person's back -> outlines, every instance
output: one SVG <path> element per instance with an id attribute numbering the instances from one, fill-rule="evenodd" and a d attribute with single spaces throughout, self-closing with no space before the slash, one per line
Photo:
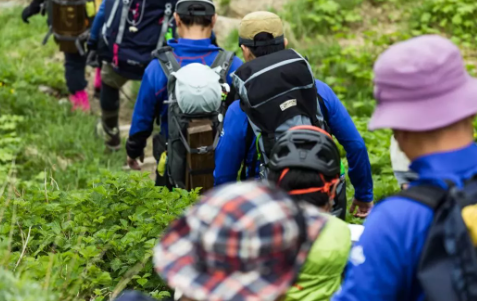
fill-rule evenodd
<path id="1" fill-rule="evenodd" d="M 236 181 L 241 165 L 245 161 L 242 178 L 256 178 L 256 166 L 267 162 L 258 162 L 252 158 L 255 145 L 250 145 L 258 134 L 259 138 L 258 148 L 262 153 L 261 160 L 264 152 L 266 156 L 266 148 L 263 144 L 265 132 L 259 123 L 274 123 L 266 125 L 275 129 L 268 129 L 268 140 L 295 125 L 319 125 L 329 129 L 343 146 L 347 154 L 349 165 L 349 175 L 356 192 L 351 211 L 359 207 L 356 216 L 365 218 L 373 204 L 373 189 L 370 164 L 365 144 L 348 113 L 343 105 L 329 86 L 317 79 L 312 85 L 313 76 L 303 56 L 291 50 L 286 50 L 287 40 L 284 36 L 283 23 L 279 16 L 269 12 L 254 12 L 244 17 L 239 27 L 239 41 L 247 66 L 243 66 L 243 74 L 237 71 L 234 76 L 239 84 L 234 85 L 239 94 L 254 92 L 253 106 L 247 105 L 247 96 L 238 95 L 242 99 L 231 104 L 224 121 L 224 130 L 216 152 L 215 185 Z M 342 189 L 338 202 L 342 208 L 346 207 L 346 189 Z M 254 77 L 243 86 L 247 89 L 239 89 L 240 81 L 246 81 L 251 69 Z M 264 97 L 273 99 L 273 103 L 265 101 Z M 291 57 L 290 64 L 283 64 Z M 254 130 L 248 130 L 249 123 Z M 342 210 L 342 219 L 346 210 Z M 284 73 L 290 76 L 279 76 Z"/>
<path id="2" fill-rule="evenodd" d="M 299 126 L 291 129 L 279 137 L 271 153 L 269 168 L 270 168 L 269 180 L 287 192 L 296 202 L 305 202 L 311 204 L 329 217 L 328 222 L 319 238 L 315 242 L 308 256 L 306 263 L 302 268 L 295 284 L 287 293 L 286 300 L 302 300 L 306 301 L 319 300 L 328 300 L 339 288 L 351 246 L 351 234 L 347 224 L 341 220 L 328 214 L 332 208 L 336 198 L 336 189 L 340 181 L 340 157 L 338 148 L 329 134 L 319 128 L 310 126 Z"/>
<path id="3" fill-rule="evenodd" d="M 379 103 L 370 124 L 370 129 L 391 128 L 400 148 L 411 161 L 411 170 L 418 174 L 419 180 L 410 183 L 410 189 L 429 186 L 436 188 L 447 189 L 449 181 L 458 188 L 463 187 L 465 181 L 477 174 L 477 146 L 473 141 L 473 129 L 472 122 L 477 111 L 477 81 L 468 75 L 458 48 L 446 39 L 436 36 L 422 36 L 393 46 L 378 58 L 375 67 L 375 95 Z M 386 198 L 374 208 L 366 223 L 366 227 L 360 239 L 352 249 L 345 281 L 340 292 L 334 297 L 334 301 L 355 300 L 401 300 L 420 301 L 430 297 L 425 295 L 421 276 L 423 255 L 435 216 L 432 208 L 411 196 L 398 196 Z M 439 278 L 448 277 L 453 273 L 449 270 Z M 443 287 L 434 281 L 436 291 Z M 456 300 L 444 295 L 440 296 L 446 300 Z M 452 283 L 446 283 L 447 288 Z"/>
<path id="4" fill-rule="evenodd" d="M 145 72 L 135 107 L 129 138 L 127 143 L 128 163 L 132 169 L 139 169 L 138 159 L 142 158 L 147 139 L 151 135 L 156 118 L 160 120 L 162 141 L 167 140 L 169 131 L 168 122 L 168 105 L 163 102 L 168 99 L 168 79 L 159 61 L 154 59 L 148 67 Z M 177 3 L 175 17 L 178 33 L 181 38 L 177 40 L 171 40 L 167 43 L 172 49 L 178 64 L 183 67 L 193 63 L 198 63 L 211 66 L 214 62 L 222 49 L 212 44 L 210 38 L 216 20 L 215 7 L 212 1 L 188 0 L 182 0 Z M 230 66 L 226 76 L 228 84 L 231 84 L 230 74 L 236 70 L 242 63 L 236 56 Z M 157 185 L 165 185 L 165 180 L 158 177 Z"/>

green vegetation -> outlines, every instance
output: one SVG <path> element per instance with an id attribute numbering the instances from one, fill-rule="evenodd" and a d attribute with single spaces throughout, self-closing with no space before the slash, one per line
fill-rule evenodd
<path id="1" fill-rule="evenodd" d="M 163 188 L 157 188 L 147 175 L 103 172 L 98 179 L 90 182 L 87 190 L 62 191 L 53 184 L 48 184 L 41 189 L 30 189 L 19 195 L 1 199 L 6 206 L 0 218 L 0 242 L 5 248 L 0 248 L 0 266 L 19 272 L 28 272 L 29 277 L 42 282 L 59 294 L 61 300 L 81 300 L 94 298 L 100 300 L 116 295 L 125 288 L 136 289 L 165 294 L 166 287 L 154 273 L 151 259 L 153 248 L 162 232 L 176 216 L 196 200 L 198 193 L 181 191 L 170 192 Z"/>
<path id="2" fill-rule="evenodd" d="M 439 33 L 441 30 L 452 37 L 453 41 L 457 43 L 461 43 L 468 47 L 474 46 L 477 41 L 477 19 L 475 18 L 477 11 L 477 2 L 472 0 L 425 0 L 421 6 L 413 12 L 412 26 L 418 31 L 415 33 Z"/>
<path id="3" fill-rule="evenodd" d="M 93 130 L 97 117 L 72 112 L 67 100 L 63 104 L 57 100 L 67 96 L 61 61 L 54 43 L 40 46 L 46 27 L 44 18 L 32 18 L 29 26 L 23 24 L 19 17 L 21 9 L 1 9 L 0 16 L 0 205 L 0 300 L 106 300 L 124 288 L 144 290 L 159 298 L 170 293 L 152 269 L 151 250 L 166 225 L 196 199 L 198 192 L 169 191 L 154 187 L 146 175 L 121 172 L 125 159 L 124 150 L 114 154 L 107 152 L 100 140 L 94 138 Z M 367 132 L 367 123 L 376 103 L 373 99 L 372 68 L 376 57 L 391 44 L 424 33 L 438 33 L 451 38 L 463 48 L 471 74 L 476 74 L 474 47 L 477 34 L 475 15 L 477 6 L 474 0 L 424 0 L 417 2 L 406 0 L 292 0 L 280 14 L 288 21 L 297 41 L 292 46 L 308 57 L 317 78 L 329 84 L 346 106 L 368 147 L 374 180 L 376 201 L 395 192 L 398 187 L 393 177 L 388 151 L 391 133 L 387 131 Z M 237 44 L 238 34 L 234 31 L 225 47 L 240 54 Z M 40 85 L 52 88 L 48 94 L 38 91 Z M 353 196 L 353 188 L 348 185 L 348 195 Z M 350 222 L 359 223 L 363 221 L 351 218 Z M 225 7 L 230 0 L 220 0 Z"/>

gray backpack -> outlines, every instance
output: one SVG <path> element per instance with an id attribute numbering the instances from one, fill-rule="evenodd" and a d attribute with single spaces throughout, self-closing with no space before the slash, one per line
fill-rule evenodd
<path id="1" fill-rule="evenodd" d="M 225 97 L 230 90 L 226 78 L 234 56 L 233 52 L 220 51 L 212 66 L 195 63 L 182 67 L 178 63 L 170 47 L 166 47 L 159 52 L 157 56 L 162 67 L 168 79 L 168 91 L 169 95 L 168 106 L 167 172 L 171 187 L 186 189 L 202 188 L 206 190 L 213 187 L 214 155 L 223 126 L 223 122 L 225 111 Z M 202 131 L 205 127 L 206 133 L 203 138 L 195 139 L 193 146 L 188 139 L 193 131 L 191 124 L 197 125 L 194 130 Z"/>

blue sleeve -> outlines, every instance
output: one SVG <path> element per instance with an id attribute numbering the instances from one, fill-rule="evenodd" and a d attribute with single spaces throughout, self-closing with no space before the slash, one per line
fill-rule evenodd
<path id="1" fill-rule="evenodd" d="M 145 148 L 148 137 L 152 134 L 155 119 L 160 111 L 164 100 L 167 96 L 167 89 L 166 91 L 167 80 L 157 60 L 153 60 L 146 69 L 143 78 L 135 106 L 133 114 L 131 127 L 128 141 L 126 146 L 129 157 L 136 158 L 140 156 Z"/>
<path id="2" fill-rule="evenodd" d="M 336 95 L 329 86 L 317 80 L 317 86 L 319 94 L 323 97 L 329 116 L 328 123 L 331 129 L 332 133 L 338 141 L 345 149 L 349 167 L 348 173 L 355 190 L 355 198 L 360 201 L 369 202 L 373 201 L 373 182 L 370 163 L 367 150 L 364 141 L 358 131 L 346 109 Z"/>
<path id="3" fill-rule="evenodd" d="M 226 114 L 224 122 L 224 128 L 215 152 L 215 169 L 214 174 L 215 186 L 221 185 L 227 183 L 236 182 L 241 165 L 245 158 L 246 150 L 246 135 L 248 124 L 248 120 L 246 114 L 241 109 L 238 101 L 235 101 L 229 108 Z"/>
<path id="4" fill-rule="evenodd" d="M 413 201 L 401 198 L 392 198 L 375 206 L 365 224 L 365 229 L 359 241 L 352 247 L 345 280 L 340 291 L 334 296 L 333 301 L 349 301 L 378 300 L 383 301 L 422 300 L 423 296 L 422 288 L 420 287 L 416 278 L 416 271 L 427 234 L 433 218 L 433 212 L 428 208 Z"/>
<path id="5" fill-rule="evenodd" d="M 90 35 L 90 39 L 94 41 L 97 41 L 99 37 L 101 29 L 103 26 L 105 19 L 104 13 L 105 5 L 105 0 L 101 3 L 99 10 L 96 15 L 94 19 L 93 26 L 92 24 Z"/>
<path id="6" fill-rule="evenodd" d="M 229 72 L 227 76 L 227 81 L 230 86 L 232 86 L 232 80 L 230 75 L 238 69 L 243 63 L 240 58 L 239 58 L 235 56 L 231 66 L 229 70 Z"/>

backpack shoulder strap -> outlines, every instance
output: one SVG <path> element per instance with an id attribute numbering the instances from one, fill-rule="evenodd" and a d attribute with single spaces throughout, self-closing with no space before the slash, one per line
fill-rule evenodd
<path id="1" fill-rule="evenodd" d="M 125 2 L 123 2 L 119 24 L 118 32 L 116 38 L 115 44 L 120 45 L 122 44 L 123 36 L 124 38 L 124 33 L 126 29 L 128 15 L 129 13 L 129 9 L 128 4 L 127 6 Z M 117 2 L 120 2 L 117 0 L 115 4 L 115 6 Z"/>
<path id="2" fill-rule="evenodd" d="M 447 190 L 443 189 L 443 188 L 432 185 L 422 185 L 420 186 L 415 186 L 401 192 L 396 195 L 397 196 L 408 198 L 427 206 L 433 210 L 436 210 L 445 198 L 447 194 Z"/>
<path id="3" fill-rule="evenodd" d="M 211 66 L 212 70 L 213 69 L 220 67 L 220 71 L 219 69 L 218 73 L 220 76 L 222 82 L 225 83 L 227 82 L 227 75 L 229 71 L 235 56 L 235 53 L 228 51 L 220 50 L 216 58 Z"/>
<path id="4" fill-rule="evenodd" d="M 173 53 L 173 51 L 171 47 L 164 47 L 155 52 L 154 55 L 158 60 L 167 78 L 171 77 L 170 76 L 173 72 L 177 72 L 181 67 Z"/>
<path id="5" fill-rule="evenodd" d="M 325 130 L 331 135 L 332 135 L 330 126 L 328 125 L 330 124 L 329 121 L 330 120 L 329 116 L 329 112 L 322 96 L 318 93 L 317 95 L 319 104 L 320 106 L 320 110 L 321 110 L 324 122 L 324 130 Z"/>
<path id="6" fill-rule="evenodd" d="M 247 179 L 247 175 L 246 170 L 247 172 L 246 163 L 247 158 L 248 160 L 249 153 L 255 138 L 255 134 L 250 124 L 248 122 L 247 125 L 247 130 L 245 142 L 246 148 L 246 150 L 244 158 L 244 166 L 242 167 L 241 176 L 241 180 L 244 181 Z M 252 161 L 251 169 L 250 167 L 249 174 L 250 178 L 254 178 L 256 174 L 255 175 L 256 169 L 256 161 L 254 158 Z"/>
<path id="7" fill-rule="evenodd" d="M 172 5 L 169 1 L 165 6 L 164 16 L 161 31 L 156 47 L 156 51 L 162 47 L 166 41 L 166 37 L 169 26 L 169 23 L 172 17 L 173 9 Z"/>

